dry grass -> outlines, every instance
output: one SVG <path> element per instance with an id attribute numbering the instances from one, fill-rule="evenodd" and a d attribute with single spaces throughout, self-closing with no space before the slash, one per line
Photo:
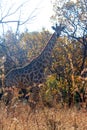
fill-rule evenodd
<path id="1" fill-rule="evenodd" d="M 73 109 L 65 108 L 66 109 L 61 108 L 61 110 L 57 105 L 56 108 L 51 108 L 43 107 L 43 105 L 38 105 L 33 109 L 30 108 L 28 104 L 21 102 L 17 102 L 14 104 L 7 107 L 1 102 L 0 105 L 0 130 L 87 130 L 87 112 L 82 110 L 77 111 L 74 107 Z"/>

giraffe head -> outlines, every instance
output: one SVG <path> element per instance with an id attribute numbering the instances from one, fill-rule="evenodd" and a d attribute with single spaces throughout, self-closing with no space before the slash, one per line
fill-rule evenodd
<path id="1" fill-rule="evenodd" d="M 58 38 L 60 35 L 62 30 L 63 31 L 65 28 L 65 26 L 61 24 L 58 26 L 56 23 L 56 26 L 52 26 L 52 28 L 55 32 Z"/>

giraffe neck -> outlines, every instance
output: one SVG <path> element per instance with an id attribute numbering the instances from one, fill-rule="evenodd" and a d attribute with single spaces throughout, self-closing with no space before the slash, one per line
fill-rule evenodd
<path id="1" fill-rule="evenodd" d="M 47 51 L 51 52 L 55 45 L 57 38 L 56 33 L 53 33 L 53 34 L 47 44 L 42 53 L 46 51 Z"/>
<path id="2" fill-rule="evenodd" d="M 53 33 L 53 34 L 48 42 L 46 46 L 43 50 L 41 54 L 39 56 L 40 59 L 42 60 L 43 64 L 47 65 L 47 63 L 48 65 L 50 61 L 49 61 L 51 57 L 51 54 L 56 42 L 57 38 L 56 33 Z"/>

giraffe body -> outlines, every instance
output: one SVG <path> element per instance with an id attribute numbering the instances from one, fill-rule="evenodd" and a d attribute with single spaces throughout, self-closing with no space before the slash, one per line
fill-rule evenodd
<path id="1" fill-rule="evenodd" d="M 6 55 L 6 61 L 4 63 L 4 74 L 6 75 L 11 69 L 16 68 L 16 64 L 12 59 L 10 56 Z"/>
<path id="2" fill-rule="evenodd" d="M 43 68 L 40 62 L 39 63 L 37 59 L 34 60 L 28 65 L 24 67 L 19 68 L 11 70 L 7 75 L 5 78 L 5 82 L 4 80 L 5 84 L 5 86 L 10 87 L 11 86 L 15 86 L 20 87 L 18 86 L 22 87 L 19 85 L 25 86 L 23 87 L 28 87 L 28 86 L 33 84 L 34 83 L 42 83 L 44 78 L 44 72 L 43 74 L 44 70 L 44 65 Z M 37 69 L 40 68 L 39 70 Z"/>
<path id="3" fill-rule="evenodd" d="M 56 28 L 54 28 L 55 31 L 52 36 L 48 42 L 46 46 L 43 50 L 40 55 L 33 60 L 32 59 L 31 63 L 23 67 L 14 69 L 12 70 L 6 75 L 4 83 L 5 85 L 5 87 L 9 87 L 14 86 L 19 87 L 24 86 L 22 87 L 27 87 L 35 83 L 36 84 L 42 83 L 44 81 L 45 77 L 44 72 L 45 68 L 49 65 L 52 51 L 57 39 L 57 37 L 59 37 L 61 33 L 61 31 L 65 28 L 61 26 L 62 25 L 58 26 L 56 24 Z"/>

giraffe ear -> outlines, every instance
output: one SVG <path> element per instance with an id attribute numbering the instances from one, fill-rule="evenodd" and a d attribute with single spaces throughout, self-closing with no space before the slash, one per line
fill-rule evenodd
<path id="1" fill-rule="evenodd" d="M 54 31 L 56 29 L 53 25 L 52 28 Z"/>
<path id="2" fill-rule="evenodd" d="M 52 25 L 52 28 L 55 32 L 57 30 L 58 26 L 57 22 L 53 27 Z"/>

